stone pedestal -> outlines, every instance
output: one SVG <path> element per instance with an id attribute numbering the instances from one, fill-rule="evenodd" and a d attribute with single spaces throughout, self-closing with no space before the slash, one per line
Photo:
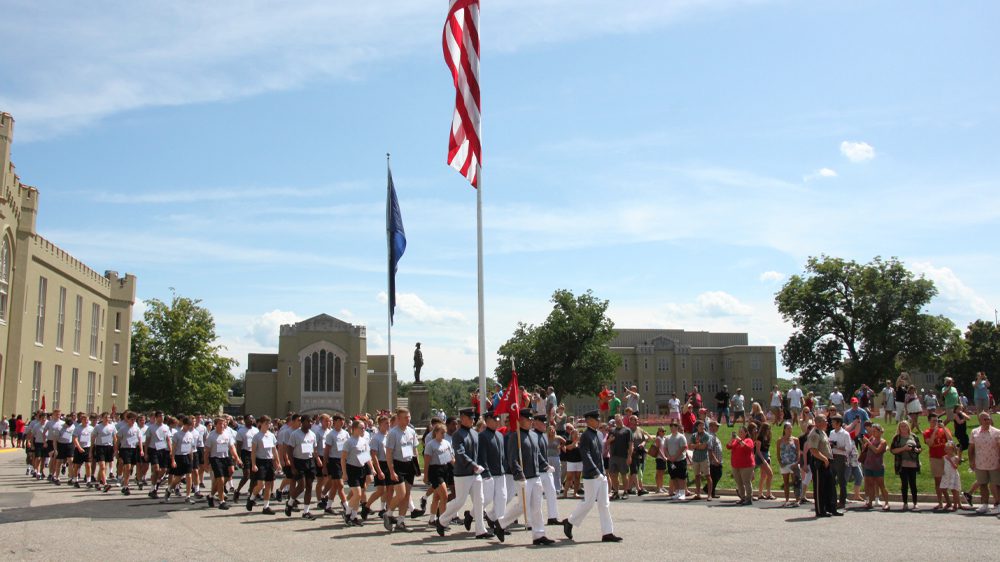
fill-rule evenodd
<path id="1" fill-rule="evenodd" d="M 430 419 L 430 405 L 429 392 L 426 386 L 421 383 L 415 383 L 410 389 L 407 397 L 408 407 L 411 413 L 411 424 L 417 427 L 421 427 L 427 424 Z"/>

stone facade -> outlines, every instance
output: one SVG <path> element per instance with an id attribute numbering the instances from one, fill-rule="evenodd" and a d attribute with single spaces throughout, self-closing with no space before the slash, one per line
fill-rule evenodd
<path id="1" fill-rule="evenodd" d="M 666 412 L 667 402 L 675 392 L 681 398 L 696 385 L 707 407 L 714 407 L 714 395 L 726 384 L 731 393 L 741 387 L 749 402 L 755 400 L 766 403 L 777 376 L 775 346 L 748 346 L 748 333 L 716 333 L 658 329 L 619 329 L 610 345 L 611 350 L 621 357 L 621 363 L 610 386 L 624 402 L 624 389 L 635 384 L 641 396 L 640 415 L 655 415 Z M 578 414 L 597 407 L 597 397 L 568 396 L 563 401 L 570 413 Z"/>
<path id="2" fill-rule="evenodd" d="M 39 190 L 21 182 L 11 161 L 11 149 L 14 121 L 8 113 L 0 115 L 0 394 L 2 401 L 0 412 L 26 415 L 39 408 L 44 397 L 47 410 L 102 412 L 117 408 L 120 412 L 128 407 L 131 322 L 136 288 L 135 276 L 108 271 L 101 275 L 37 233 L 35 229 L 39 205 Z"/>
<path id="3" fill-rule="evenodd" d="M 367 355 L 366 326 L 350 324 L 325 314 L 293 324 L 280 326 L 278 354 L 248 354 L 244 411 L 256 415 L 282 416 L 289 411 L 313 414 L 324 412 L 336 412 L 352 414 L 364 411 L 373 412 L 380 409 L 395 408 L 395 396 L 389 404 L 387 381 L 388 359 L 386 355 Z M 396 376 L 393 368 L 392 389 L 396 388 Z"/>

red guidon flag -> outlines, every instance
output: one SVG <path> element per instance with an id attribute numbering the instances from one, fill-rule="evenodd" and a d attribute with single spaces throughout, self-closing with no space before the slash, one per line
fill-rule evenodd
<path id="1" fill-rule="evenodd" d="M 46 412 L 46 398 L 44 394 L 43 394 L 41 398 L 40 410 L 44 412 L 45 410 Z"/>
<path id="2" fill-rule="evenodd" d="M 479 0 L 451 0 L 443 34 L 443 48 L 445 60 L 452 74 L 456 90 L 455 108 L 449 142 L 448 164 L 466 177 L 473 187 L 478 187 L 481 163 L 481 128 L 479 74 Z"/>
<path id="3" fill-rule="evenodd" d="M 511 380 L 507 388 L 502 395 L 497 406 L 493 409 L 496 415 L 508 414 L 509 418 L 509 426 L 513 429 L 516 425 L 520 407 L 519 402 L 520 393 L 518 383 L 517 371 L 512 368 L 512 373 Z"/>

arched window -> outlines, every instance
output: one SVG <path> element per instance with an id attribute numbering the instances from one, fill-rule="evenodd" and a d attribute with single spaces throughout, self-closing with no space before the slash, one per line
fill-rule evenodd
<path id="1" fill-rule="evenodd" d="M 8 237 L 4 236 L 0 250 L 0 321 L 6 322 L 9 297 L 9 285 L 11 266 L 11 249 Z"/>
<path id="2" fill-rule="evenodd" d="M 312 361 L 310 356 L 306 356 L 304 359 L 303 366 L 304 392 L 308 392 L 312 391 L 310 373 Z"/>
<path id="3" fill-rule="evenodd" d="M 341 362 L 340 357 L 336 357 L 335 360 L 334 374 L 333 385 L 334 392 L 341 392 Z"/>
<path id="4" fill-rule="evenodd" d="M 315 351 L 312 355 L 312 368 L 310 372 L 312 390 L 317 393 L 319 390 L 318 381 L 319 383 L 319 353 Z"/>
<path id="5" fill-rule="evenodd" d="M 328 356 L 326 350 L 320 350 L 319 355 L 320 360 L 319 362 L 320 368 L 318 378 L 318 390 L 321 392 L 327 392 L 328 388 L 326 376 L 328 369 Z"/>

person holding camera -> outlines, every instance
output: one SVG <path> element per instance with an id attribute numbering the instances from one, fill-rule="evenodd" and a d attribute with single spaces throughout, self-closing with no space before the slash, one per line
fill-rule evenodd
<path id="1" fill-rule="evenodd" d="M 913 509 L 918 510 L 916 480 L 920 467 L 920 461 L 919 456 L 922 449 L 919 437 L 912 431 L 908 422 L 904 420 L 899 423 L 897 435 L 893 439 L 890 450 L 895 457 L 895 472 L 899 475 L 901 483 L 901 491 L 904 512 L 908 509 L 908 491 L 913 496 Z"/>

